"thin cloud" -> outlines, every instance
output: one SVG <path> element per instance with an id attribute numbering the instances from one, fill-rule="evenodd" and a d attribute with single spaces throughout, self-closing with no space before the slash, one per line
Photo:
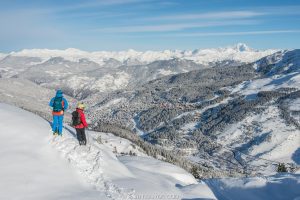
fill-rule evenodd
<path id="1" fill-rule="evenodd" d="M 127 5 L 133 4 L 131 5 L 146 3 L 156 2 L 158 0 L 97 0 L 99 1 L 93 0 L 95 1 L 83 1 L 79 3 L 68 4 L 64 5 L 55 6 L 44 8 L 46 7 L 39 7 L 35 8 L 35 7 L 24 9 L 16 9 L 15 11 L 19 10 L 20 11 L 27 11 L 34 12 L 37 14 L 46 14 L 65 13 L 78 11 L 85 12 L 89 12 L 89 9 L 94 8 L 103 8 L 116 6 Z"/>
<path id="2" fill-rule="evenodd" d="M 300 30 L 264 30 L 260 31 L 254 31 L 236 32 L 218 32 L 200 33 L 191 33 L 173 34 L 169 34 L 164 36 L 169 37 L 171 36 L 174 37 L 198 37 L 217 36 L 229 36 L 248 35 L 262 35 L 273 34 L 292 33 L 300 33 Z"/>
<path id="3" fill-rule="evenodd" d="M 109 12 L 105 12 L 100 11 L 96 12 L 92 12 L 76 13 L 69 13 L 66 15 L 56 15 L 55 18 L 58 19 L 67 19 L 74 18 L 87 19 L 89 20 L 94 19 L 115 18 L 119 19 L 118 18 L 134 16 L 134 13 L 123 13 Z"/>
<path id="4" fill-rule="evenodd" d="M 97 1 L 83 1 L 82 3 L 66 6 L 60 7 L 53 10 L 59 11 L 63 11 L 78 10 L 87 8 L 91 8 L 107 6 L 113 6 L 131 4 L 137 4 L 150 2 L 157 1 L 155 0 L 117 0 L 99 0 Z"/>
<path id="5" fill-rule="evenodd" d="M 236 19 L 249 18 L 264 15 L 266 14 L 262 12 L 248 11 L 225 11 L 223 12 L 212 12 L 197 14 L 192 14 L 172 15 L 168 15 L 156 17 L 148 18 L 146 19 L 150 20 L 186 20 L 205 19 Z"/>
<path id="6" fill-rule="evenodd" d="M 237 10 L 225 11 L 215 12 L 195 13 L 183 14 L 179 13 L 170 15 L 163 15 L 155 17 L 144 18 L 144 20 L 150 21 L 153 20 L 192 20 L 205 19 L 209 20 L 224 19 L 239 19 L 252 18 L 265 16 L 280 15 L 300 15 L 300 6 L 298 5 L 294 5 L 292 6 L 282 6 L 256 7 L 248 8 L 248 10 Z"/>
<path id="7" fill-rule="evenodd" d="M 187 29 L 197 28 L 210 27 L 221 26 L 242 25 L 250 25 L 257 24 L 260 22 L 256 20 L 233 20 L 231 21 L 213 21 L 209 22 L 189 23 L 185 23 L 167 24 L 151 25 L 131 26 L 115 27 L 96 29 L 90 31 L 93 31 L 105 33 L 123 33 L 154 32 L 162 32 L 177 31 L 181 31 Z"/>
<path id="8" fill-rule="evenodd" d="M 276 6 L 262 7 L 256 8 L 259 10 L 264 10 L 265 14 L 270 15 L 300 15 L 299 9 L 300 11 L 300 6 L 298 5 L 291 5 L 289 6 Z"/>

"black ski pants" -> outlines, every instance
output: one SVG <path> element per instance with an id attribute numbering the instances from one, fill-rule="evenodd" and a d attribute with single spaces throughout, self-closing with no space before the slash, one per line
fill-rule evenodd
<path id="1" fill-rule="evenodd" d="M 86 145 L 86 139 L 85 128 L 76 128 L 77 138 L 78 140 L 80 145 Z"/>

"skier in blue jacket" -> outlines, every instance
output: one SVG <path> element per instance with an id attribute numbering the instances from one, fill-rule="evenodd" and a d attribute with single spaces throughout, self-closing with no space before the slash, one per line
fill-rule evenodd
<path id="1" fill-rule="evenodd" d="M 58 135 L 62 136 L 63 121 L 64 115 L 64 111 L 68 109 L 68 101 L 63 97 L 63 93 L 61 90 L 57 90 L 56 92 L 56 96 L 52 98 L 50 102 L 49 101 L 49 106 L 53 108 L 52 114 L 53 116 L 52 130 L 54 135 L 58 134 Z"/>

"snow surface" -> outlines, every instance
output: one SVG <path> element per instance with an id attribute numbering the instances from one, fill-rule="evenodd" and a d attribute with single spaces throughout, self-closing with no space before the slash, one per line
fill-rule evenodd
<path id="1" fill-rule="evenodd" d="M 117 72 L 116 76 L 115 77 L 109 74 L 105 75 L 102 77 L 96 80 L 90 84 L 92 86 L 89 88 L 94 89 L 96 89 L 100 91 L 106 91 L 108 87 L 111 90 L 115 90 L 120 89 L 129 84 L 130 75 L 124 72 Z M 77 84 L 79 83 L 74 83 Z"/>
<path id="2" fill-rule="evenodd" d="M 203 183 L 198 183 L 191 174 L 180 168 L 171 164 L 156 160 L 140 152 L 138 156 L 116 156 L 108 145 L 115 144 L 120 151 L 128 151 L 130 146 L 132 146 L 128 140 L 118 138 L 110 134 L 93 132 L 87 132 L 88 140 L 88 146 L 79 146 L 75 136 L 75 131 L 70 127 L 66 126 L 61 137 L 53 137 L 48 122 L 26 111 L 4 104 L 0 104 L 0 125 L 1 147 L 1 151 L 0 162 L 1 166 L 0 175 L 1 176 L 0 183 L 1 190 L 0 195 L 0 199 L 102 199 L 100 200 L 111 199 L 121 200 L 128 199 L 154 199 L 159 196 L 162 199 L 180 199 L 193 198 L 216 199 L 211 190 Z M 103 140 L 110 141 L 102 144 L 96 141 L 100 135 Z"/>
<path id="3" fill-rule="evenodd" d="M 297 50 L 285 51 L 279 51 L 273 54 L 263 58 L 255 62 L 252 66 L 255 69 L 259 71 L 263 71 L 267 69 L 271 66 L 272 68 L 268 71 L 266 73 L 264 77 L 257 79 L 245 81 L 231 89 L 231 93 L 238 93 L 242 95 L 245 95 L 249 97 L 254 97 L 258 92 L 263 91 L 271 91 L 276 90 L 280 88 L 293 88 L 300 89 L 300 50 L 296 49 Z"/>
<path id="4" fill-rule="evenodd" d="M 300 147 L 300 131 L 292 125 L 286 126 L 284 119 L 281 118 L 279 109 L 275 106 L 269 106 L 265 111 L 259 114 L 252 114 L 248 116 L 243 120 L 233 125 L 223 132 L 218 137 L 218 142 L 223 145 L 234 149 L 238 149 L 241 151 L 258 159 L 248 163 L 249 166 L 259 166 L 265 164 L 267 161 L 259 159 L 267 159 L 275 162 L 294 163 L 293 155 Z M 262 173 L 266 174 L 275 174 L 276 170 L 271 166 Z M 271 164 L 268 161 L 267 164 Z"/>
<path id="5" fill-rule="evenodd" d="M 158 73 L 165 76 L 173 74 L 175 74 L 177 73 L 170 70 L 160 69 L 159 68 Z"/>
<path id="6" fill-rule="evenodd" d="M 289 110 L 294 111 L 300 111 L 300 98 L 298 98 L 296 99 L 291 101 L 290 103 Z"/>
<path id="7" fill-rule="evenodd" d="M 259 67 L 258 70 L 262 70 L 269 65 L 272 65 L 272 70 L 268 71 L 267 75 L 272 76 L 271 75 L 294 72 L 297 71 L 299 72 L 300 60 L 300 52 L 299 48 L 294 50 L 290 50 L 280 51 L 261 59 L 256 62 L 257 66 Z"/>
<path id="8" fill-rule="evenodd" d="M 217 179 L 207 180 L 206 182 L 214 192 L 218 200 L 281 200 L 300 200 L 300 175 L 293 174 L 280 174 L 275 176 L 265 177 L 258 177 L 238 179 L 232 179 L 234 178 L 226 179 Z"/>
<path id="9" fill-rule="evenodd" d="M 62 137 L 53 137 L 48 122 L 26 111 L 4 104 L 0 104 L 0 146 L 0 162 L 1 166 L 0 175 L 0 199 L 34 199 L 52 200 L 67 199 L 80 199 L 88 200 L 97 199 L 101 200 L 110 199 L 120 200 L 131 199 L 206 199 L 233 200 L 237 199 L 278 200 L 288 199 L 295 200 L 300 199 L 300 174 L 278 174 L 274 176 L 262 177 L 210 179 L 203 181 L 197 181 L 188 173 L 184 170 L 171 164 L 160 161 L 145 155 L 139 148 L 134 148 L 130 141 L 114 136 L 109 133 L 87 132 L 88 140 L 88 146 L 79 146 L 75 136 L 75 132 L 70 126 L 65 126 Z M 121 152 L 127 152 L 134 149 L 139 156 L 117 156 L 112 151 L 115 147 Z M 99 143 L 99 135 L 103 141 Z"/>
<path id="10" fill-rule="evenodd" d="M 284 75 L 268 77 L 269 78 L 264 78 L 253 80 L 246 81 L 242 83 L 235 87 L 232 91 L 232 93 L 238 93 L 244 95 L 252 95 L 256 94 L 260 91 L 272 91 L 281 88 L 295 88 L 300 89 L 300 76 L 299 72 L 295 73 L 285 74 Z"/>
<path id="11" fill-rule="evenodd" d="M 74 61 L 78 62 L 81 58 L 86 58 L 99 64 L 104 65 L 106 61 L 112 58 L 124 63 L 129 60 L 135 60 L 141 63 L 149 63 L 158 60 L 168 60 L 174 58 L 193 60 L 195 62 L 201 64 L 207 64 L 211 62 L 221 61 L 226 60 L 233 60 L 243 62 L 253 62 L 261 58 L 276 52 L 279 51 L 274 49 L 264 50 L 259 51 L 251 49 L 246 45 L 242 43 L 235 44 L 237 45 L 230 46 L 223 48 L 208 49 L 184 50 L 175 50 L 153 51 L 148 51 L 142 52 L 133 50 L 114 52 L 104 51 L 88 52 L 72 48 L 64 50 L 35 49 L 25 49 L 19 52 L 12 52 L 7 55 L 15 56 L 38 57 L 45 61 L 53 57 L 62 57 L 66 60 Z"/>
<path id="12" fill-rule="evenodd" d="M 118 152 L 114 153 L 118 155 L 126 154 L 130 154 L 130 151 L 138 156 L 142 156 L 147 157 L 147 155 L 137 146 L 133 144 L 129 141 L 126 139 L 119 137 L 116 136 L 110 133 L 103 133 L 99 134 L 98 132 L 89 131 L 90 134 L 94 139 L 98 141 L 101 140 L 102 144 L 111 150 L 112 152 L 116 150 Z"/>
<path id="13" fill-rule="evenodd" d="M 1 165 L 0 176 L 0 199 L 7 200 L 15 199 L 46 200 L 87 199 L 85 200 L 100 199 L 107 199 L 104 195 L 98 192 L 85 182 L 85 181 L 69 163 L 60 156 L 49 144 L 50 134 L 48 136 L 49 124 L 37 116 L 11 106 L 0 104 L 0 134 L 1 138 L 0 143 L 1 147 L 0 152 L 0 161 Z"/>

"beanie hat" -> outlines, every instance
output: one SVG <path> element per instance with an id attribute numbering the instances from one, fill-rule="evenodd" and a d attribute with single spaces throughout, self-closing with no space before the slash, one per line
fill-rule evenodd
<path id="1" fill-rule="evenodd" d="M 84 104 L 80 102 L 79 104 L 78 102 L 77 108 L 82 109 L 86 108 L 85 107 L 85 105 Z"/>

